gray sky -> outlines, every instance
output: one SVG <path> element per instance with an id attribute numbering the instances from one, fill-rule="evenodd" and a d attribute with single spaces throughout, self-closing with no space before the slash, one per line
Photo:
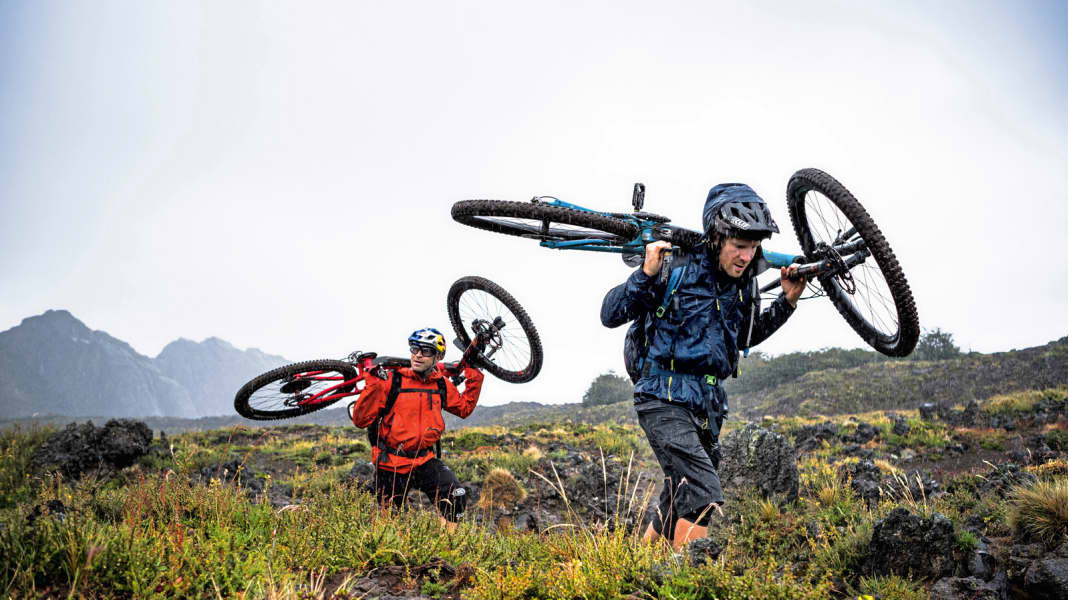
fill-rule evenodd
<path id="1" fill-rule="evenodd" d="M 498 281 L 525 305 L 543 336 L 547 360 L 537 381 L 519 386 L 490 380 L 482 401 L 577 402 L 591 379 L 611 367 L 620 372 L 623 328 L 606 331 L 597 319 L 602 295 L 630 272 L 615 255 L 543 250 L 536 243 L 467 228 L 450 220 L 450 204 L 464 198 L 526 199 L 544 193 L 598 209 L 627 211 L 633 181 L 648 184 L 646 208 L 697 229 L 707 188 L 724 180 L 750 183 L 768 202 L 786 232 L 785 182 L 797 168 L 818 167 L 840 179 L 864 204 L 888 238 L 909 279 L 924 327 L 950 330 L 964 349 L 990 352 L 1042 344 L 1068 334 L 1068 243 L 1068 8 L 1057 2 L 558 2 L 37 2 L 0 0 L 0 331 L 49 308 L 62 308 L 152 357 L 177 337 L 217 337 L 296 360 L 342 356 L 355 349 L 404 354 L 410 330 L 429 324 L 448 330 L 444 295 L 455 278 L 474 273 Z M 862 343 L 826 300 L 811 300 L 761 350 L 774 353 Z M 798 244 L 787 232 L 765 246 L 795 252 Z"/>

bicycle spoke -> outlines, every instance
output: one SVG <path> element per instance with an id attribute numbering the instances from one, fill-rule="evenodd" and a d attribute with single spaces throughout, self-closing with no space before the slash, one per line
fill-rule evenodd
<path id="1" fill-rule="evenodd" d="M 498 331 L 491 342 L 492 346 L 500 345 L 490 358 L 496 365 L 509 370 L 521 370 L 531 363 L 531 343 L 517 317 L 496 297 L 481 290 L 472 289 L 465 292 L 461 297 L 459 303 L 459 312 L 463 328 L 469 339 L 473 339 L 475 335 L 473 324 L 477 319 L 491 324 L 495 318 L 500 317 L 505 325 Z"/>
<path id="2" fill-rule="evenodd" d="M 258 389 L 249 396 L 248 404 L 251 409 L 262 412 L 271 412 L 294 408 L 310 400 L 314 403 L 321 402 L 335 395 L 344 394 L 351 396 L 357 396 L 363 389 L 359 384 L 362 380 L 358 382 L 348 390 L 339 384 L 345 381 L 343 374 L 334 372 L 323 372 L 307 378 L 302 378 L 298 376 L 274 381 Z M 283 392 L 282 387 L 295 381 L 308 382 L 307 386 L 296 392 Z"/>
<path id="3" fill-rule="evenodd" d="M 897 317 L 896 306 L 885 278 L 878 266 L 865 261 L 850 270 L 856 290 L 850 295 L 837 280 L 830 280 L 837 289 L 837 294 L 852 304 L 857 315 L 870 324 L 872 328 L 887 336 L 895 336 L 900 327 Z M 812 239 L 813 248 L 826 244 L 831 247 L 836 242 L 840 244 L 852 241 L 859 236 L 855 227 L 834 203 L 816 190 L 810 190 L 805 195 L 804 208 L 808 225 L 808 232 Z M 826 295 L 815 280 L 808 283 L 815 291 L 814 296 Z M 846 239 L 840 241 L 839 236 L 852 231 Z"/>

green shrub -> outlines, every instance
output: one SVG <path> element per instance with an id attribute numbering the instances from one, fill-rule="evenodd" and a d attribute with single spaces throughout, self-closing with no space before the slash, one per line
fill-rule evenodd
<path id="1" fill-rule="evenodd" d="M 582 397 L 582 405 L 587 406 L 606 405 L 631 400 L 633 396 L 633 385 L 628 377 L 619 376 L 612 371 L 596 376 Z"/>

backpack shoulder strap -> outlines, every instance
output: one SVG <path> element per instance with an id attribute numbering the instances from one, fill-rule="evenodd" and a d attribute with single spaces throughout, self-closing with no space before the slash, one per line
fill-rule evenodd
<path id="1" fill-rule="evenodd" d="M 685 254 L 677 259 L 678 263 L 671 267 L 666 287 L 660 304 L 655 313 L 656 317 L 662 318 L 667 311 L 674 294 L 683 281 L 689 262 Z M 669 266 L 665 263 L 665 267 Z"/>
<path id="2" fill-rule="evenodd" d="M 382 419 L 392 411 L 400 392 L 403 377 L 401 375 L 397 370 L 393 370 L 391 376 L 391 382 L 389 391 L 383 408 L 379 414 L 379 420 Z"/>
<path id="3" fill-rule="evenodd" d="M 384 419 L 392 410 L 399 395 L 403 378 L 397 370 L 392 370 L 390 375 L 391 379 L 390 386 L 384 406 L 379 412 L 375 420 L 367 429 L 368 439 L 372 446 L 378 445 L 378 430 L 380 425 Z"/>

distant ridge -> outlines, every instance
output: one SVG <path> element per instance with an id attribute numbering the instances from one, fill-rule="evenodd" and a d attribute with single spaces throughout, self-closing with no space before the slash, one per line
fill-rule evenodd
<path id="1" fill-rule="evenodd" d="M 251 421 L 233 414 L 233 394 L 249 378 L 291 361 L 253 349 L 241 351 L 222 339 L 210 338 L 198 343 L 183 338 L 168 344 L 154 360 L 139 354 L 126 343 L 100 331 L 91 330 L 65 310 L 50 310 L 0 334 L 0 423 L 40 422 L 59 424 L 91 418 L 145 417 L 151 428 L 169 431 L 216 428 L 239 425 L 254 427 L 303 423 L 340 426 L 349 424 L 344 404 L 290 420 Z M 846 368 L 815 368 L 791 375 L 788 381 L 765 381 L 758 376 L 727 381 L 732 419 L 756 418 L 766 414 L 799 415 L 826 415 L 915 408 L 925 402 L 955 404 L 1028 389 L 1042 389 L 1068 384 L 1068 336 L 1041 346 L 990 354 L 971 353 L 940 361 L 891 360 L 877 355 L 866 363 Z M 465 421 L 446 414 L 446 427 L 506 426 L 563 421 L 590 423 L 636 423 L 631 401 L 602 406 L 521 402 L 479 407 Z M 805 365 L 821 364 L 807 356 L 831 351 L 796 353 L 767 361 L 801 357 Z"/>
<path id="2" fill-rule="evenodd" d="M 210 338 L 200 343 L 184 340 L 172 341 L 155 360 L 137 353 L 129 344 L 102 331 L 92 330 L 66 310 L 49 310 L 42 314 L 26 318 L 19 325 L 0 333 L 0 408 L 5 418 L 29 417 L 35 414 L 79 416 L 102 415 L 122 417 L 167 416 L 191 418 L 232 413 L 232 397 L 240 384 L 258 374 L 290 361 L 255 350 L 241 351 L 223 340 Z"/>

